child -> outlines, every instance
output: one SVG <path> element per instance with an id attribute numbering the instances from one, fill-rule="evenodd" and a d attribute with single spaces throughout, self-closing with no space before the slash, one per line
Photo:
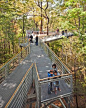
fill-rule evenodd
<path id="1" fill-rule="evenodd" d="M 61 90 L 59 87 L 59 81 L 55 81 L 54 84 L 54 90 L 56 95 L 57 93 L 57 87 L 60 92 Z M 58 71 L 54 70 L 54 72 L 53 76 L 57 76 L 61 74 L 57 73 L 57 72 Z"/>

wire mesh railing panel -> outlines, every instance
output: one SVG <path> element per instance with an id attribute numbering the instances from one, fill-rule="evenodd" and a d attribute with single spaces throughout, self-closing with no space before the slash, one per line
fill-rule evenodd
<path id="1" fill-rule="evenodd" d="M 59 60 L 59 59 L 53 51 L 44 43 L 40 40 L 40 44 L 39 45 L 43 48 L 45 52 L 51 60 L 52 63 L 56 63 L 58 70 L 60 73 L 61 74 L 65 74 L 70 73 L 69 69 L 60 61 L 62 60 Z"/>
<path id="2" fill-rule="evenodd" d="M 40 92 L 38 88 L 39 88 L 38 78 L 37 73 L 36 66 L 35 68 L 36 64 L 34 67 L 33 76 L 33 78 L 35 83 L 35 87 L 37 100 L 37 104 L 39 104 L 39 92 Z"/>
<path id="3" fill-rule="evenodd" d="M 22 60 L 24 60 L 24 58 L 28 55 L 30 51 L 28 50 L 30 50 L 29 46 L 30 48 L 29 44 L 27 47 L 22 50 L 24 51 L 22 51 L 14 56 L 14 58 L 13 56 L 11 60 L 10 60 L 4 65 L 0 68 L 0 83 L 9 75 L 10 75 L 15 68 L 19 65 Z"/>
<path id="4" fill-rule="evenodd" d="M 12 96 L 9 101 L 6 105 L 5 108 L 21 108 L 25 106 L 27 98 L 27 94 L 32 84 L 33 80 L 33 63 L 26 73 L 19 85 Z"/>
<path id="5" fill-rule="evenodd" d="M 35 63 L 34 67 L 33 70 L 34 68 L 33 73 L 33 77 L 35 84 L 36 95 L 37 101 L 37 108 L 40 108 L 41 104 L 41 87 L 39 79 L 40 79 L 37 68 L 36 63 Z"/>
<path id="6" fill-rule="evenodd" d="M 0 71 L 0 84 L 5 78 L 5 68 L 2 68 Z"/>
<path id="7" fill-rule="evenodd" d="M 19 45 L 23 43 L 26 44 L 24 43 L 28 43 L 28 39 L 26 38 L 19 38 Z"/>
<path id="8" fill-rule="evenodd" d="M 43 43 L 40 39 L 39 44 L 43 49 L 50 59 L 53 64 L 54 62 L 57 66 L 58 72 L 60 73 L 61 77 L 62 78 L 57 77 L 59 78 L 54 79 L 55 80 L 57 81 L 59 79 L 60 80 L 64 80 L 63 83 L 64 81 L 71 90 L 72 88 L 72 76 L 69 69 L 63 64 L 53 51 L 44 43 Z M 48 81 L 46 77 L 43 81 L 43 78 L 42 81 L 47 82 Z M 50 79 L 52 80 L 51 83 L 53 81 L 53 78 Z M 47 81 L 45 81 L 46 78 Z"/>

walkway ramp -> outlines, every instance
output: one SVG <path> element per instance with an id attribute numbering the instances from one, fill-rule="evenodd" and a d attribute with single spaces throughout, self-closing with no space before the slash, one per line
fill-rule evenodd
<path id="1" fill-rule="evenodd" d="M 69 76 L 64 76 L 66 77 L 62 76 L 61 78 L 57 78 L 57 80 L 60 80 L 60 85 L 61 91 L 57 91 L 57 95 L 53 92 L 52 94 L 48 94 L 48 83 L 52 81 L 52 82 L 54 81 L 53 77 L 51 80 L 48 80 L 47 72 L 49 72 L 49 70 L 50 70 L 53 63 L 56 63 L 57 65 L 58 71 L 62 74 L 67 74 L 67 70 L 65 68 L 61 63 L 61 62 L 54 57 L 51 57 L 51 60 L 49 57 L 49 53 L 47 55 L 44 50 L 46 48 L 41 48 L 42 46 L 40 42 L 39 46 L 35 46 L 35 45 L 33 42 L 31 45 L 31 51 L 30 55 L 31 61 L 36 63 L 37 68 L 39 77 L 39 87 L 37 87 L 41 90 L 39 90 L 40 94 L 39 92 L 40 96 L 39 99 L 40 103 L 44 103 L 50 101 L 52 102 L 53 101 L 57 99 L 66 97 L 70 96 L 71 93 L 72 95 L 72 88 L 71 90 L 72 85 L 71 80 L 71 75 Z M 47 45 L 42 45 L 45 46 Z M 50 51 L 46 51 L 48 52 Z M 69 81 L 69 85 L 68 83 Z M 71 82 L 71 86 L 70 84 Z"/>
<path id="2" fill-rule="evenodd" d="M 36 46 L 33 42 L 31 45 L 30 61 L 33 61 L 31 62 L 36 63 L 39 75 L 40 79 L 46 78 L 47 76 L 47 71 L 48 73 L 52 65 L 51 61 L 48 56 L 47 54 L 46 56 L 46 54 L 42 48 L 39 47 L 41 46 Z"/>
<path id="3" fill-rule="evenodd" d="M 57 40 L 61 39 L 65 37 L 68 37 L 73 36 L 73 33 L 69 33 L 71 32 L 68 33 L 63 35 L 61 34 L 57 35 L 47 36 L 42 37 L 42 41 L 44 42 L 48 42 Z"/>
<path id="4" fill-rule="evenodd" d="M 22 79 L 30 67 L 32 63 L 29 59 L 29 55 L 25 58 L 26 59 L 22 61 L 18 67 L 16 67 L 16 69 L 3 81 L 0 85 L 0 108 L 4 107 L 2 108 L 4 108 L 10 98 L 11 98 L 12 94 L 13 94 L 20 83 Z"/>
<path id="5" fill-rule="evenodd" d="M 26 101 L 27 97 L 28 90 L 29 90 L 32 84 L 33 80 L 35 81 L 35 86 L 37 102 L 37 108 L 39 108 L 41 107 L 41 103 L 45 103 L 55 101 L 53 100 L 59 99 L 70 96 L 72 93 L 72 76 L 70 72 L 67 68 L 57 57 L 49 48 L 47 45 L 40 41 L 39 40 L 39 44 L 40 45 L 36 46 L 35 43 L 31 43 L 30 48 L 30 53 L 20 64 L 7 78 L 5 81 L 4 80 L 0 86 L 0 96 L 1 102 L 0 107 L 11 108 L 19 108 L 17 107 L 21 108 L 21 106 L 25 103 L 22 101 Z M 52 94 L 48 94 L 48 83 L 50 82 L 57 81 L 60 80 L 60 85 L 61 91 L 59 91 L 58 90 L 57 95 L 53 92 Z M 60 71 L 61 77 L 62 78 L 58 78 L 58 76 L 55 80 L 53 77 L 48 80 L 47 73 L 51 69 L 52 63 L 56 63 L 59 73 Z M 35 65 L 31 65 L 33 63 L 35 63 Z M 20 90 L 20 91 L 17 90 L 21 89 Z M 31 68 L 29 67 L 31 66 Z"/>

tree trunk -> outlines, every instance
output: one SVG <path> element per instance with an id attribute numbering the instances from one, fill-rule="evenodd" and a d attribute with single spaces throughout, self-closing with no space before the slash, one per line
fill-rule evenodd
<path id="1" fill-rule="evenodd" d="M 9 50 L 9 55 L 10 53 L 10 42 L 8 40 Z"/>
<path id="2" fill-rule="evenodd" d="M 25 32 L 24 27 L 25 29 L 24 24 L 24 14 L 23 17 L 23 30 L 22 39 L 25 38 Z M 24 34 L 24 38 L 23 36 Z"/>
<path id="3" fill-rule="evenodd" d="M 48 29 L 49 21 L 49 17 L 47 17 L 47 35 L 49 35 L 49 27 Z"/>
<path id="4" fill-rule="evenodd" d="M 38 27 L 37 23 L 35 23 L 36 27 L 36 32 Z"/>
<path id="5" fill-rule="evenodd" d="M 42 28 L 43 24 L 42 19 L 42 1 L 41 4 L 41 24 L 40 29 L 40 33 L 42 33 Z"/>
<path id="6" fill-rule="evenodd" d="M 76 108 L 78 108 L 78 101 L 77 90 L 76 85 L 77 87 L 76 80 L 76 68 L 75 70 L 76 64 L 76 58 L 75 56 L 74 63 L 74 69 L 75 75 L 74 73 L 75 79 L 75 85 L 74 83 L 75 87 L 76 95 L 75 94 L 76 104 Z"/>
<path id="7" fill-rule="evenodd" d="M 4 64 L 5 62 L 5 38 L 4 40 Z"/>

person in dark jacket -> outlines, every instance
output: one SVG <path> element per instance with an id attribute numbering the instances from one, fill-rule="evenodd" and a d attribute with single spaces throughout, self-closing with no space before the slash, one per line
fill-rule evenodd
<path id="1" fill-rule="evenodd" d="M 38 36 L 36 36 L 36 46 L 38 46 Z"/>
<path id="2" fill-rule="evenodd" d="M 33 43 L 33 36 L 31 34 L 30 38 L 30 42 Z"/>

